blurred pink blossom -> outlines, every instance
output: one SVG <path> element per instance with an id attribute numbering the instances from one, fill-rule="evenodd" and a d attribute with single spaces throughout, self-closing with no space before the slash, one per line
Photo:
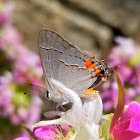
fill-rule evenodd
<path id="1" fill-rule="evenodd" d="M 1 38 L 3 41 L 3 43 L 4 41 L 6 45 L 10 45 L 12 50 L 12 46 L 14 49 L 14 46 L 17 50 L 19 48 L 20 49 L 18 45 L 22 44 L 21 43 L 21 39 L 22 39 L 20 34 L 16 29 L 15 27 L 10 24 L 11 25 L 6 25 L 3 29 L 1 33 Z M 9 51 L 13 51 L 11 50 L 6 50 Z"/>
<path id="2" fill-rule="evenodd" d="M 119 68 L 117 68 L 117 71 L 119 75 L 121 78 L 122 84 L 123 84 L 127 94 L 126 95 L 126 104 L 128 104 L 133 100 L 137 98 L 140 94 L 140 56 L 140 47 L 131 39 L 129 38 L 117 37 L 116 36 L 115 41 L 119 44 L 115 46 L 110 53 L 109 57 L 108 58 L 109 64 L 108 62 L 108 67 L 114 67 L 119 66 Z M 116 105 L 117 101 L 116 100 L 117 94 L 116 85 L 117 85 L 114 77 L 113 76 L 113 80 L 109 80 L 109 81 L 104 83 L 103 86 L 101 95 L 103 100 L 104 105 L 104 109 L 105 111 L 109 111 L 113 109 Z"/>
<path id="3" fill-rule="evenodd" d="M 23 96 L 20 94 L 24 91 L 22 91 L 21 87 L 25 90 L 32 87 L 26 87 L 32 83 L 36 85 L 42 85 L 42 81 L 41 83 L 43 73 L 39 56 L 35 53 L 27 48 L 27 46 L 23 45 L 22 42 L 22 36 L 12 24 L 12 20 L 11 13 L 12 15 L 12 10 L 14 7 L 12 1 L 7 1 L 3 0 L 5 1 L 0 1 L 1 6 L 0 13 L 0 53 L 4 54 L 1 59 L 2 59 L 4 63 L 6 59 L 6 64 L 1 64 L 3 69 L 3 65 L 5 65 L 5 69 L 0 74 L 2 74 L 0 77 L 0 110 L 0 117 L 4 117 L 11 121 L 11 124 L 15 125 L 19 125 L 22 122 L 26 124 L 32 124 L 38 120 L 39 120 L 40 116 L 41 107 L 42 103 L 39 98 L 33 93 L 32 92 L 30 96 Z M 8 65 L 11 68 L 7 68 Z"/>
<path id="4" fill-rule="evenodd" d="M 2 6 L 2 4 L 3 4 L 3 7 L 1 7 L 0 14 L 0 25 L 2 25 L 9 24 L 11 21 L 11 12 L 13 8 L 13 4 L 9 2 L 10 3 L 6 3 L 5 6 L 3 1 L 3 3 L 0 1 Z"/>

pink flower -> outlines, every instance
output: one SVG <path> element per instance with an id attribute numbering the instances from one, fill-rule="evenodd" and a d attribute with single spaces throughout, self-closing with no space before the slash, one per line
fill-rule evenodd
<path id="1" fill-rule="evenodd" d="M 0 11 L 1 9 L 0 14 L 0 25 L 4 25 L 10 23 L 11 21 L 11 12 L 13 8 L 13 4 L 9 2 L 9 3 L 4 4 L 4 2 L 1 2 L 1 5 L 3 4 L 4 6 L 3 7 L 1 6 L 1 7 Z"/>
<path id="2" fill-rule="evenodd" d="M 132 140 L 138 137 L 140 137 L 140 122 L 139 124 L 140 120 L 140 104 L 134 101 L 132 102 L 131 103 L 126 111 L 123 115 L 116 123 L 111 133 L 113 138 L 115 139 L 113 140 Z"/>
<path id="3" fill-rule="evenodd" d="M 114 140 L 139 140 L 140 134 L 140 104 L 134 101 L 133 103 L 132 101 L 125 113 L 122 116 L 124 105 L 125 94 L 124 89 L 118 76 L 117 75 L 117 74 L 114 70 L 117 79 L 118 87 L 119 85 L 119 90 L 118 103 L 113 117 L 112 120 L 110 127 L 110 131 L 111 139 Z"/>
<path id="4" fill-rule="evenodd" d="M 53 139 L 58 137 L 58 138 L 62 137 L 62 138 L 66 136 L 68 134 L 70 127 L 69 126 L 59 125 L 47 125 L 49 126 L 44 126 L 35 128 L 33 131 L 33 132 L 35 136 L 35 137 L 45 140 L 55 140 Z"/>
<path id="5" fill-rule="evenodd" d="M 118 66 L 120 67 L 116 69 L 118 73 L 121 78 L 122 83 L 127 92 L 126 97 L 126 101 L 125 99 L 126 104 L 130 104 L 131 101 L 139 99 L 140 91 L 140 47 L 130 38 L 116 37 L 114 41 L 118 44 L 114 47 L 113 48 L 108 57 L 108 67 L 114 67 Z M 104 83 L 101 93 L 102 98 L 104 105 L 104 111 L 107 112 L 111 112 L 112 109 L 115 109 L 116 103 L 117 102 L 116 98 L 117 94 L 117 90 L 115 89 L 113 84 L 116 83 L 115 80 L 115 78 L 112 78 L 113 82 L 109 81 Z M 110 102 L 112 99 L 112 103 Z M 110 82 L 110 86 L 109 84 Z"/>
<path id="6" fill-rule="evenodd" d="M 50 125 L 38 127 L 34 128 L 34 129 L 32 133 L 27 127 L 28 131 L 30 131 L 30 135 L 33 139 L 48 140 L 52 140 L 60 138 L 59 139 L 63 138 L 68 136 L 67 135 L 72 128 L 71 126 L 61 125 L 56 124 L 54 125 Z M 13 140 L 32 140 L 29 138 L 24 137 L 20 137 L 15 139 Z"/>

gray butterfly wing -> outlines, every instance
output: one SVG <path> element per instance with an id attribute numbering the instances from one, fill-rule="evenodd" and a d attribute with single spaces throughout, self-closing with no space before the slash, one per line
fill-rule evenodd
<path id="1" fill-rule="evenodd" d="M 65 96 L 60 94 L 57 94 L 57 90 L 53 84 L 51 83 L 50 78 L 53 78 L 61 82 L 67 86 L 68 87 L 80 94 L 85 90 L 88 88 L 96 81 L 97 77 L 92 77 L 90 72 L 85 65 L 85 62 L 82 60 L 87 60 L 92 59 L 93 62 L 95 60 L 94 59 L 83 52 L 80 51 L 80 49 L 74 46 L 66 40 L 56 33 L 52 31 L 43 29 L 40 33 L 39 36 L 39 49 L 42 65 L 44 72 L 45 79 L 47 83 L 48 89 L 49 91 L 53 96 L 57 101 L 55 102 L 63 102 L 63 100 L 69 99 L 68 95 Z"/>
<path id="2" fill-rule="evenodd" d="M 55 94 L 57 93 L 57 89 L 53 85 L 50 80 L 50 78 L 53 78 L 57 80 L 59 79 L 56 79 L 58 73 L 57 73 L 59 66 L 60 60 L 60 56 L 67 50 L 71 48 L 70 44 L 67 43 L 66 40 L 62 39 L 58 34 L 52 31 L 48 30 L 42 29 L 39 34 L 38 40 L 38 44 L 40 56 L 43 69 L 44 73 L 44 76 L 47 84 L 48 90 L 53 97 L 52 97 L 55 102 L 60 102 L 58 101 L 64 100 L 61 94 Z"/>

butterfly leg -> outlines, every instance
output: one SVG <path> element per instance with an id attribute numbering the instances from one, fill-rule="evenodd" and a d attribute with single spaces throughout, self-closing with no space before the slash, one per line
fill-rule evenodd
<path id="1" fill-rule="evenodd" d="M 56 110 L 59 111 L 58 107 L 59 108 L 60 107 L 65 111 L 67 110 L 62 106 L 68 104 L 70 102 L 68 101 L 66 102 L 61 102 L 63 103 L 60 102 L 56 104 Z"/>

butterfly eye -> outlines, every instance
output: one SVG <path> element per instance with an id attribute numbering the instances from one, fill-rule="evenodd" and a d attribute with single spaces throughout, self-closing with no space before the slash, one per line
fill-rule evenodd
<path id="1" fill-rule="evenodd" d="M 101 74 L 104 74 L 106 72 L 103 70 L 101 70 Z"/>

